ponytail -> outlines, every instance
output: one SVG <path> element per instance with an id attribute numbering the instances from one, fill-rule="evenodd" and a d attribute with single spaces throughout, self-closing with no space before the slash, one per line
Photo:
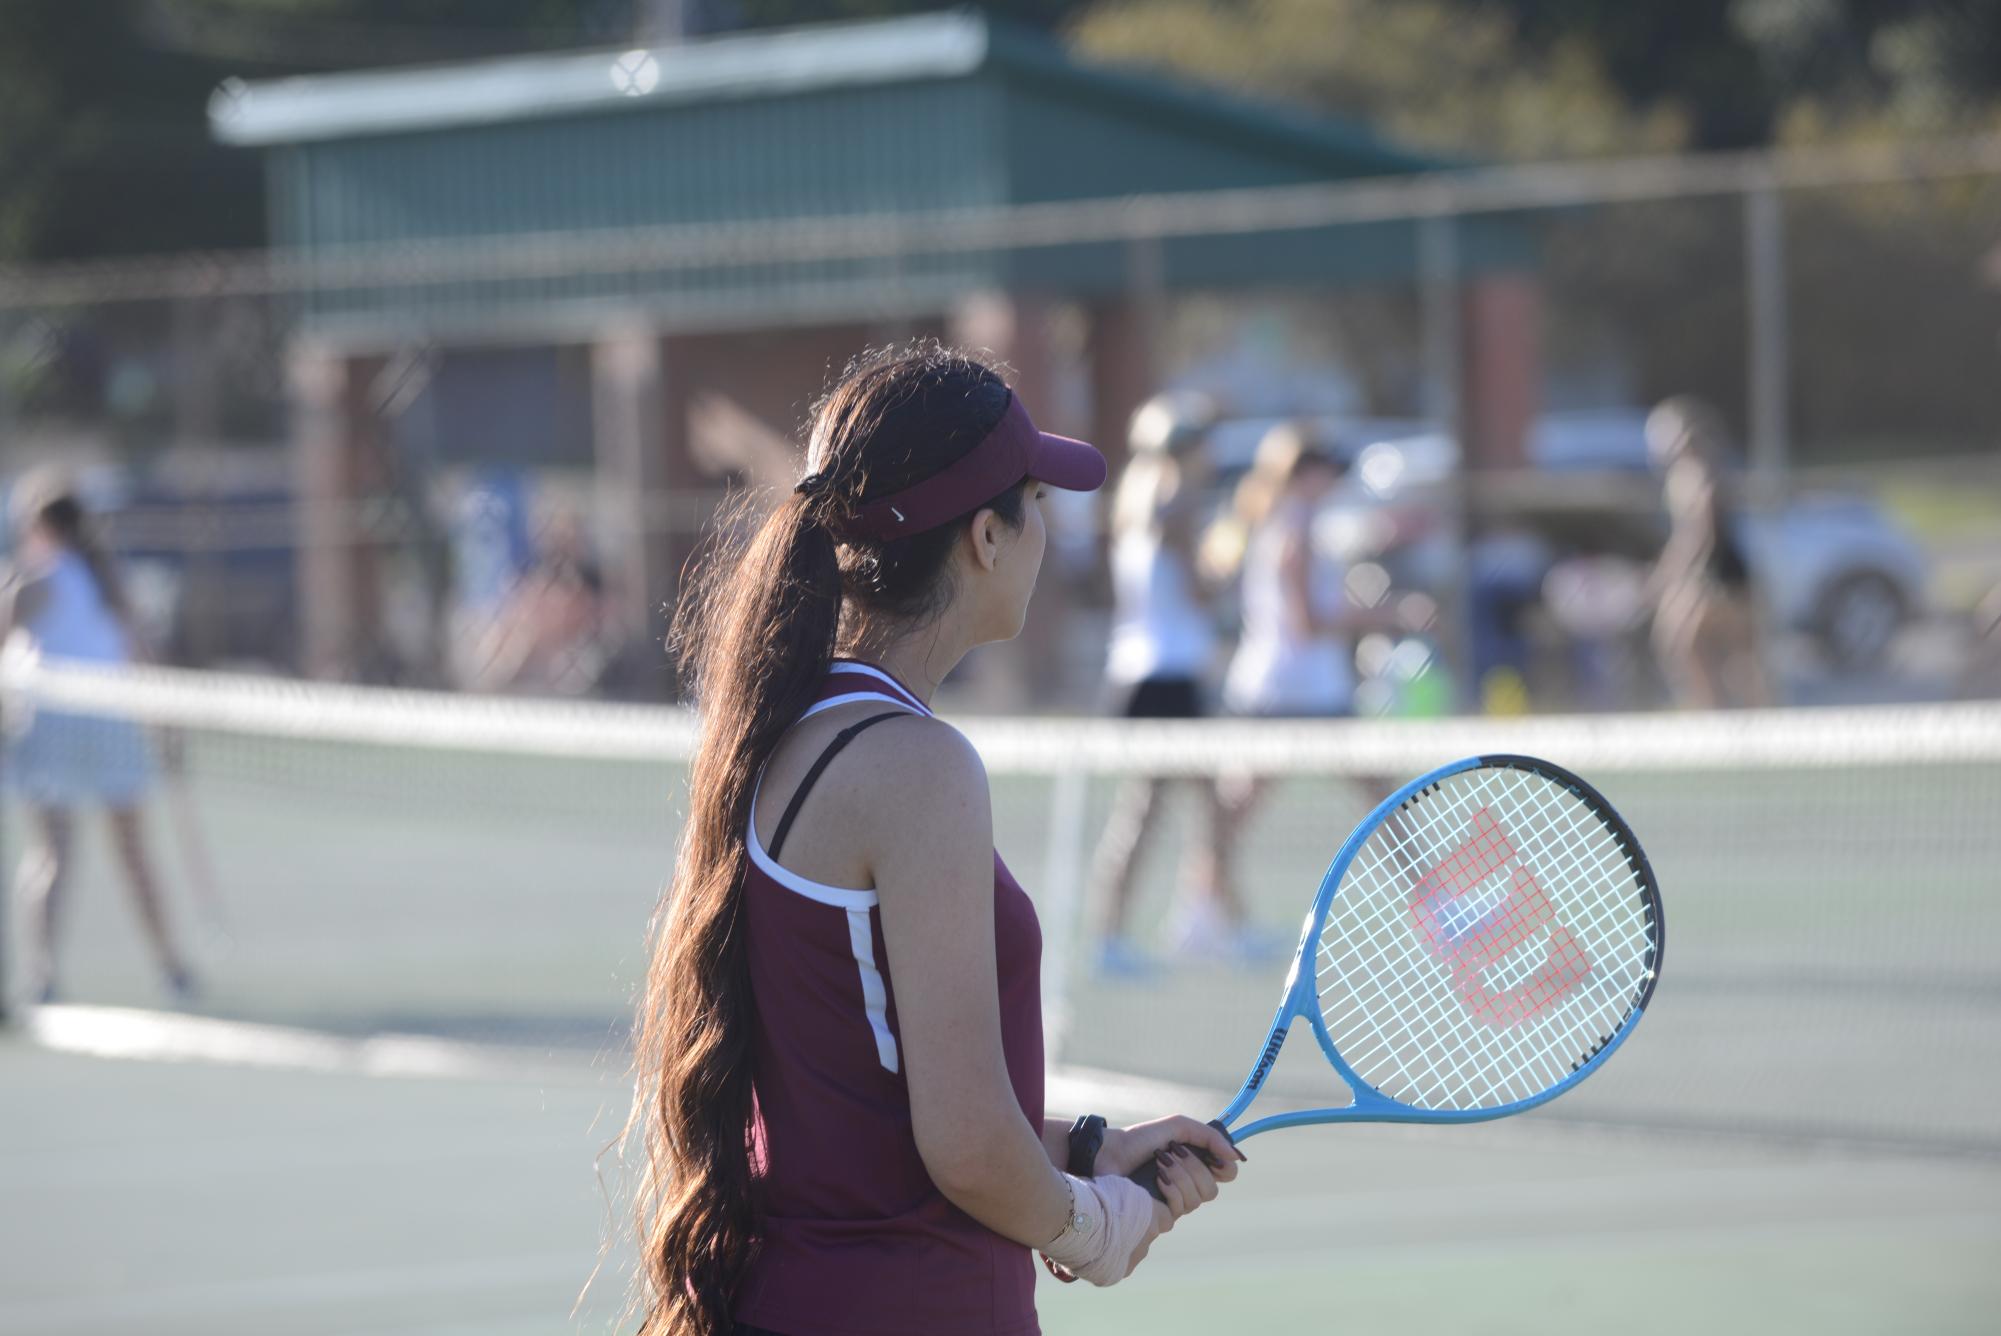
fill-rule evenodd
<path id="1" fill-rule="evenodd" d="M 654 919 L 652 968 L 635 1038 L 638 1100 L 634 1120 L 647 1130 L 640 1222 L 647 1310 L 641 1336 L 728 1336 L 732 1306 L 757 1244 L 752 1165 L 752 1006 L 743 918 L 747 823 L 756 780 L 782 735 L 810 703 L 832 660 L 841 602 L 841 578 L 833 539 L 807 496 L 795 494 L 770 514 L 747 542 L 712 566 L 676 619 L 674 650 L 700 706 L 702 725 L 689 779 L 690 806 L 671 893 Z"/>
<path id="2" fill-rule="evenodd" d="M 120 623 L 130 626 L 132 619 L 131 607 L 116 565 L 109 552 L 92 532 L 86 531 L 83 537 L 76 545 L 76 550 L 88 569 L 104 603 Z"/>
<path id="3" fill-rule="evenodd" d="M 101 539 L 91 518 L 75 495 L 67 488 L 44 482 L 55 494 L 27 508 L 34 521 L 42 525 L 85 563 L 101 600 L 120 622 L 131 626 L 131 608 L 114 558 Z"/>

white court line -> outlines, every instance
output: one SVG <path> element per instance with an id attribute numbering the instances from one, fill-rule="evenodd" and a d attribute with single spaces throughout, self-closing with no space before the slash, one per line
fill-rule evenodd
<path id="1" fill-rule="evenodd" d="M 35 1044 L 52 1050 L 118 1060 L 187 1062 L 400 1079 L 494 1079 L 545 1083 L 553 1075 L 579 1085 L 600 1085 L 610 1063 L 623 1069 L 624 1054 L 609 1047 L 593 1061 L 566 1062 L 542 1056 L 542 1050 L 516 1050 L 416 1036 L 387 1034 L 357 1039 L 306 1029 L 136 1009 L 80 1006 L 48 1006 L 32 1011 L 23 1029 Z M 1164 1108 L 1222 1108 L 1229 1092 L 1083 1068 L 1054 1068 L 1047 1073 L 1046 1092 L 1050 1107 L 1154 1115 Z"/>
<path id="2" fill-rule="evenodd" d="M 166 1062 L 195 1062 L 384 1078 L 538 1080 L 566 1077 L 596 1081 L 602 1061 L 561 1061 L 545 1056 L 546 1050 L 457 1043 L 427 1036 L 392 1034 L 351 1037 L 306 1029 L 131 1008 L 58 1005 L 32 1009 L 23 1028 L 33 1042 L 48 1049 L 103 1058 Z"/>
<path id="3" fill-rule="evenodd" d="M 46 1336 L 65 1331 L 100 1329 L 109 1323 L 134 1322 L 144 1329 L 163 1319 L 232 1316 L 261 1311 L 279 1313 L 330 1303 L 413 1298 L 429 1295 L 492 1297 L 495 1293 L 560 1288 L 565 1306 L 583 1284 L 596 1258 L 588 1246 L 572 1254 L 535 1254 L 454 1262 L 432 1262 L 148 1288 L 124 1294 L 76 1294 L 26 1301 L 0 1301 L 0 1330 L 31 1332 Z"/>
<path id="4" fill-rule="evenodd" d="M 597 1088 L 624 1071 L 624 1053 L 609 1046 L 588 1058 L 579 1051 L 569 1060 L 530 1050 L 390 1034 L 358 1039 L 294 1028 L 133 1009 L 57 1005 L 35 1009 L 22 1029 L 32 1042 L 49 1049 L 117 1060 L 187 1062 L 392 1079 L 484 1080 Z M 1671 1136 L 1696 1141 L 1838 1146 L 1881 1154 L 1986 1159 L 1994 1155 L 1987 1143 L 1935 1142 L 1922 1138 L 1902 1140 L 1838 1124 L 1777 1128 L 1754 1122 L 1740 1127 L 1710 1119 L 1566 1113 L 1559 1107 L 1451 1129 L 1454 1139 L 1496 1135 L 1516 1137 L 1544 1132 L 1569 1138 L 1584 1133 L 1610 1138 Z M 1046 1098 L 1050 1113 L 1090 1111 L 1130 1119 L 1158 1117 L 1165 1112 L 1222 1110 L 1235 1089 L 1178 1084 L 1068 1064 L 1047 1070 Z M 1266 1090 L 1241 1122 L 1281 1111 L 1318 1107 L 1327 1101 Z M 1435 1136 L 1438 1128 L 1412 1123 L 1372 1125 Z M 1286 1045 L 1305 1044 L 1304 1058 L 1319 1060 L 1305 1036 L 1293 1036 Z"/>

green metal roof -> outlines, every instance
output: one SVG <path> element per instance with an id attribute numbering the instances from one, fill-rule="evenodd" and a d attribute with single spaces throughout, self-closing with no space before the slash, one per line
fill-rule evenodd
<path id="1" fill-rule="evenodd" d="M 1394 147 L 1359 126 L 1251 101 L 1167 78 L 1070 60 L 1053 42 L 994 23 L 976 11 L 964 11 L 713 37 L 667 47 L 563 54 L 226 84 L 211 97 L 210 118 L 215 137 L 232 144 L 263 146 L 651 107 L 965 76 L 994 69 L 1128 110 L 1223 131 L 1336 162 L 1350 174 L 1405 172 L 1447 165 Z"/>
<path id="2" fill-rule="evenodd" d="M 897 224 L 932 233 L 966 211 L 1183 192 L 1304 185 L 1445 168 L 1354 127 L 1143 73 L 1078 63 L 1049 40 L 960 13 L 722 37 L 657 50 L 574 54 L 231 85 L 215 94 L 210 114 L 218 137 L 263 149 L 269 159 L 273 241 L 309 254 L 438 242 L 463 250 L 512 238 L 581 237 L 667 228 L 738 234 L 749 224 L 878 231 Z M 712 264 L 551 269 L 523 277 L 403 276 L 393 285 L 328 289 L 308 298 L 305 313 L 321 327 L 520 336 L 590 328 L 610 305 L 682 328 L 938 313 L 968 291 L 1001 287 L 1089 298 L 1120 289 L 1131 271 L 1121 243 L 946 249 L 859 258 L 725 259 Z M 1411 282 L 1417 266 L 1413 225 L 1391 222 L 1171 240 L 1161 245 L 1156 270 L 1167 287 Z M 1460 247 L 1469 268 L 1532 263 L 1525 233 L 1507 224 L 1468 223 Z"/>

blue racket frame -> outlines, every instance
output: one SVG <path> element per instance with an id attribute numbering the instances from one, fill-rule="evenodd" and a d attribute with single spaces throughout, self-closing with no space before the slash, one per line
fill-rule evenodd
<path id="1" fill-rule="evenodd" d="M 1665 928 L 1655 876 L 1629 826 L 1595 789 L 1567 770 L 1536 758 L 1508 755 L 1470 757 L 1436 769 L 1408 783 L 1383 800 L 1348 836 L 1327 870 L 1310 909 L 1277 1012 L 1258 1061 L 1226 1110 L 1213 1122 L 1235 1141 L 1276 1129 L 1314 1124 L 1362 1121 L 1472 1123 L 1512 1115 L 1547 1102 L 1583 1081 L 1602 1065 L 1639 1024 L 1660 972 L 1665 946 Z M 1654 928 L 1653 954 L 1640 995 L 1620 1026 L 1564 1080 L 1530 1098 L 1494 1107 L 1471 1110 L 1425 1110 L 1387 1098 L 1363 1081 L 1340 1055 L 1326 1029 L 1316 989 L 1317 971 L 1306 964 L 1317 953 L 1319 936 L 1350 864 L 1365 842 L 1413 795 L 1454 775 L 1482 768 L 1505 767 L 1533 772 L 1564 785 L 1601 815 L 1617 834 L 1649 902 Z M 1267 1078 L 1295 1020 L 1307 1018 L 1323 1054 L 1353 1093 L 1352 1105 L 1283 1112 L 1257 1119 L 1236 1130 L 1230 1126 L 1250 1105 Z"/>

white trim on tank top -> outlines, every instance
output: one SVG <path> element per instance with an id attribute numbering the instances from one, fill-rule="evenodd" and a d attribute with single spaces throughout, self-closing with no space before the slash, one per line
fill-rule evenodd
<path id="1" fill-rule="evenodd" d="M 874 889 L 836 887 L 800 876 L 781 866 L 765 849 L 756 831 L 757 802 L 764 776 L 761 771 L 752 793 L 746 845 L 753 864 L 781 886 L 814 901 L 841 909 L 846 913 L 851 952 L 856 964 L 865 1007 L 880 1065 L 893 1074 L 901 1069 L 897 1042 L 887 1025 L 887 989 L 874 955 L 869 913 L 880 903 Z M 829 698 L 808 708 L 799 718 L 803 719 L 839 705 L 871 700 L 893 705 L 908 713 L 931 718 L 931 712 L 920 702 L 875 692 L 860 692 Z M 835 671 L 860 671 L 897 685 L 886 675 L 860 664 L 835 665 Z"/>

